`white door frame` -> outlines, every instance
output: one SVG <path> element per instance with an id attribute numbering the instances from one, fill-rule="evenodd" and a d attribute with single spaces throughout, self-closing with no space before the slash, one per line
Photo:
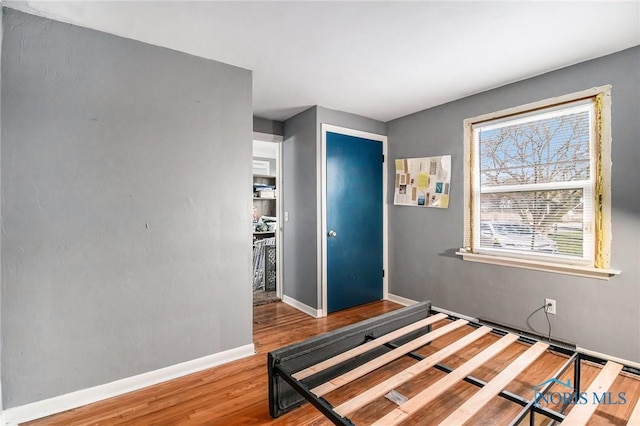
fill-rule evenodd
<path id="1" fill-rule="evenodd" d="M 385 161 L 382 165 L 382 190 L 383 226 L 383 266 L 385 273 L 383 279 L 383 299 L 387 299 L 388 295 L 388 229 L 387 179 L 387 136 L 321 123 L 321 139 L 318 169 L 317 189 L 318 199 L 318 231 L 317 235 L 318 249 L 317 265 L 318 275 L 317 279 L 318 285 L 318 298 L 321 302 L 320 317 L 327 317 L 327 246 L 326 241 L 327 231 L 327 213 L 326 208 L 327 204 L 326 181 L 326 133 L 330 132 L 382 142 L 382 150 Z"/>
<path id="2" fill-rule="evenodd" d="M 253 132 L 253 140 L 260 141 L 277 143 L 276 160 L 276 208 L 277 226 L 275 234 L 276 242 L 276 294 L 281 300 L 284 292 L 284 285 L 283 260 L 282 255 L 284 251 L 282 246 L 283 240 L 282 236 L 283 224 L 283 214 L 282 187 L 281 183 L 282 175 L 282 148 L 283 136 L 257 132 Z"/>

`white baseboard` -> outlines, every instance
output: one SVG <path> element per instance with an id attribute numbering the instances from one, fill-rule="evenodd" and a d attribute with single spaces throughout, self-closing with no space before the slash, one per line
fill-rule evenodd
<path id="1" fill-rule="evenodd" d="M 417 301 L 399 296 L 388 292 L 386 300 L 400 304 L 404 306 L 409 306 L 418 303 Z"/>
<path id="2" fill-rule="evenodd" d="M 475 318 L 462 314 L 442 308 L 434 306 L 432 306 L 432 310 L 437 312 L 444 313 L 451 316 L 461 319 L 464 319 L 468 321 L 478 323 L 479 319 Z"/>
<path id="3" fill-rule="evenodd" d="M 584 354 L 589 355 L 606 360 L 612 361 L 638 369 L 640 369 L 640 363 L 638 362 L 616 357 L 602 353 L 579 347 L 576 347 L 576 351 Z"/>
<path id="4" fill-rule="evenodd" d="M 254 343 L 200 358 L 108 383 L 16 407 L 7 409 L 2 412 L 0 424 L 10 426 L 58 413 L 116 396 L 180 377 L 253 355 L 255 354 Z"/>
<path id="5" fill-rule="evenodd" d="M 288 296 L 284 295 L 283 294 L 282 301 L 285 303 L 311 316 L 315 318 L 321 318 L 322 314 L 321 310 L 313 308 Z"/>

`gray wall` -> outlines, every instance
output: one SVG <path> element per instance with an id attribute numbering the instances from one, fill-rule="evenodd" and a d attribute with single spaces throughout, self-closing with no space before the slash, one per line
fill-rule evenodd
<path id="1" fill-rule="evenodd" d="M 317 108 L 313 107 L 300 113 L 284 122 L 284 134 L 282 150 L 282 169 L 281 188 L 283 209 L 288 215 L 288 221 L 283 221 L 283 273 L 284 294 L 311 307 L 318 307 L 316 291 L 317 276 L 316 243 L 317 233 L 316 222 L 317 203 L 316 196 L 316 165 L 317 157 L 316 148 Z"/>
<path id="2" fill-rule="evenodd" d="M 378 134 L 386 135 L 386 127 L 385 123 L 360 116 L 317 106 L 309 109 L 284 122 L 283 163 L 283 196 L 284 210 L 289 212 L 289 221 L 284 223 L 284 291 L 286 295 L 313 308 L 321 309 L 321 298 L 317 276 L 317 174 L 318 148 L 321 143 L 321 127 L 323 123 Z"/>
<path id="3" fill-rule="evenodd" d="M 2 386 L 2 345 L 3 347 L 1 335 L 2 325 L 2 300 L 1 281 L 0 277 L 0 413 L 3 409 Z M 0 18 L 0 46 L 2 45 L 3 33 L 3 20 L 4 19 Z M 1 123 L 1 101 L 0 103 L 0 147 L 1 145 L 2 138 Z M 1 241 L 2 235 L 0 231 L 0 266 L 2 258 L 1 252 Z M 2 92 L 1 88 L 2 86 L 2 78 L 0 72 L 0 97 Z M 2 63 L 2 56 L 0 51 L 0 70 Z M 2 201 L 0 196 L 0 210 L 1 212 Z M 0 11 L 2 4 L 0 0 Z M 1 153 L 0 155 L 0 165 L 1 163 Z M 1 186 L 1 176 L 0 178 L 0 188 Z M 0 216 L 0 222 L 2 220 Z"/>
<path id="4" fill-rule="evenodd" d="M 119 379 L 250 344 L 252 340 L 250 223 L 252 136 L 251 72 L 238 68 L 122 38 L 5 9 L 2 67 L 2 289 L 2 384 L 5 409 Z"/>
<path id="5" fill-rule="evenodd" d="M 431 299 L 437 306 L 477 317 L 483 317 L 526 329 L 528 315 L 544 304 L 544 297 L 556 299 L 558 315 L 551 316 L 553 336 L 575 342 L 586 348 L 633 360 L 640 361 L 640 178 L 640 119 L 640 47 L 566 68 L 388 122 L 390 158 L 399 158 L 452 154 L 453 171 L 450 205 L 448 210 L 411 208 L 397 206 L 390 208 L 390 292 L 414 300 Z M 606 84 L 612 84 L 612 123 L 613 129 L 612 168 L 612 268 L 621 269 L 623 274 L 606 281 L 506 267 L 465 262 L 453 254 L 463 243 L 463 152 L 462 123 L 465 118 Z M 541 311 L 532 317 L 530 323 L 538 331 L 546 333 L 548 327 Z M 389 200 L 392 200 L 393 162 L 389 162 Z"/>
<path id="6" fill-rule="evenodd" d="M 330 109 L 318 106 L 317 111 L 318 133 L 318 141 L 321 141 L 321 124 L 328 124 L 381 135 L 387 135 L 387 127 L 385 123 L 358 115 Z"/>
<path id="7" fill-rule="evenodd" d="M 284 132 L 284 126 L 282 122 L 263 118 L 254 116 L 253 119 L 253 131 L 256 132 L 277 135 L 283 136 Z"/>

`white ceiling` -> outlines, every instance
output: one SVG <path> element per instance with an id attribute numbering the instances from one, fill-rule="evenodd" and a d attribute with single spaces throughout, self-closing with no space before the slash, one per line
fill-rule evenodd
<path id="1" fill-rule="evenodd" d="M 173 1 L 115 2 L 34 2 L 2 1 L 5 6 L 239 66 L 253 71 L 253 114 L 269 119 L 284 120 L 314 104 L 386 121 L 512 82 L 625 49 L 640 44 L 640 0 L 630 1 L 533 1 L 442 1 L 402 2 L 396 1 L 316 2 L 312 1 L 282 2 L 224 2 L 216 1 L 184 2 Z"/>

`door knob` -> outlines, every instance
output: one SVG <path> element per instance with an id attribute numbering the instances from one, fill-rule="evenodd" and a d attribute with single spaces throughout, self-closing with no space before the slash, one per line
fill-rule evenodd
<path id="1" fill-rule="evenodd" d="M 331 230 L 328 232 L 328 236 L 330 237 L 334 237 L 338 234 L 335 231 Z"/>

